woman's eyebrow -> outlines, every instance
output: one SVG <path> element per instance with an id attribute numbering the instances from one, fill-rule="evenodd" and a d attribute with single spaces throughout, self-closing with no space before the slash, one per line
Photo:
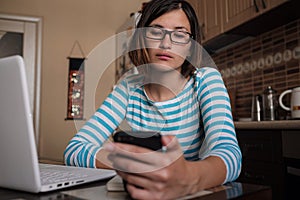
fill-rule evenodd
<path id="1" fill-rule="evenodd" d="M 188 30 L 186 27 L 182 26 L 175 27 L 176 30 L 182 30 L 180 29 Z M 164 28 L 162 25 L 157 24 L 154 24 L 149 26 L 153 27 Z"/>
<path id="2" fill-rule="evenodd" d="M 164 27 L 158 24 L 154 24 L 150 25 L 151 27 L 164 28 Z"/>

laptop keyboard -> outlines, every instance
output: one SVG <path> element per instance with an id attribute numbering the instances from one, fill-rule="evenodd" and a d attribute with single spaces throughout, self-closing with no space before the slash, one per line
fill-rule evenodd
<path id="1" fill-rule="evenodd" d="M 40 169 L 41 179 L 42 185 L 44 185 L 61 182 L 71 181 L 75 180 L 82 179 L 88 176 L 88 174 L 83 174 L 81 168 L 75 167 L 59 166 L 53 165 L 41 164 L 39 165 Z"/>

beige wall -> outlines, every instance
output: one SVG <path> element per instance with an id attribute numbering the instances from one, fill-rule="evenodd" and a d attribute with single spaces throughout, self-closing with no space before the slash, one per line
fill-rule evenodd
<path id="1" fill-rule="evenodd" d="M 62 161 L 63 157 L 63 152 L 69 140 L 76 132 L 76 127 L 73 121 L 65 121 L 67 109 L 67 93 L 68 85 L 67 81 L 68 71 L 68 59 L 73 45 L 76 40 L 79 42 L 85 54 L 88 55 L 96 46 L 115 34 L 115 32 L 125 21 L 131 12 L 137 11 L 145 0 L 0 0 L 0 13 L 42 17 L 43 21 L 42 40 L 41 104 L 40 127 L 40 140 L 39 153 L 41 158 Z M 110 91 L 114 82 L 114 63 L 107 66 L 98 61 L 97 65 L 103 72 L 95 93 L 96 97 L 95 105 L 99 105 Z M 115 44 L 111 45 L 106 48 L 106 53 L 111 55 L 115 53 Z M 85 121 L 80 121 L 76 126 L 80 126 Z M 88 118 L 89 112 L 84 118 Z M 89 74 L 92 74 L 90 67 Z M 80 53 L 75 50 L 75 53 Z"/>

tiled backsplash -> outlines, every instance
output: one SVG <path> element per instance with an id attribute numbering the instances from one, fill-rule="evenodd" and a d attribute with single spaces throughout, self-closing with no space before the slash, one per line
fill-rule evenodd
<path id="1" fill-rule="evenodd" d="M 277 91 L 278 97 L 285 90 L 300 86 L 300 19 L 258 36 L 251 40 L 239 45 L 223 51 L 219 53 L 212 55 L 212 57 L 222 74 L 225 83 L 230 94 L 233 107 L 233 115 L 235 119 L 242 118 L 247 118 L 251 117 L 251 103 L 253 95 L 262 94 L 263 92 L 269 85 Z M 279 108 L 279 115 L 280 119 L 284 119 L 291 114 Z M 286 105 L 289 105 L 290 98 L 288 97 L 283 99 Z"/>

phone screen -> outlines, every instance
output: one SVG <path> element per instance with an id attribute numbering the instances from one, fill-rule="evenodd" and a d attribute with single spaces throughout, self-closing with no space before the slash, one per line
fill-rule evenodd
<path id="1" fill-rule="evenodd" d="M 114 141 L 117 142 L 125 143 L 139 146 L 153 150 L 158 150 L 162 149 L 161 134 L 160 134 L 157 132 L 137 131 L 117 131 L 113 136 Z"/>

